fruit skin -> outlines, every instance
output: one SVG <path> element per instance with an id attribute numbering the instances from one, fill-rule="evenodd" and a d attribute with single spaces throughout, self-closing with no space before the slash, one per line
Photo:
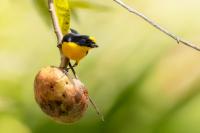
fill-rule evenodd
<path id="1" fill-rule="evenodd" d="M 88 106 L 88 92 L 84 85 L 77 79 L 70 80 L 63 72 L 60 68 L 54 67 L 45 67 L 47 68 L 42 68 L 38 73 L 35 78 L 34 87 L 35 97 L 36 101 L 39 105 L 43 112 L 44 112 L 55 120 L 62 123 L 72 123 L 78 120 L 82 117 Z"/>

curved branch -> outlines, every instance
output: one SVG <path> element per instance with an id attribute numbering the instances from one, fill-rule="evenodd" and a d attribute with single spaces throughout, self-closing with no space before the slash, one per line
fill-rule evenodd
<path id="1" fill-rule="evenodd" d="M 55 33 L 57 37 L 58 44 L 60 44 L 62 40 L 63 36 L 61 30 L 59 26 L 59 23 L 57 18 L 55 9 L 54 4 L 54 0 L 48 0 L 49 10 L 49 11 L 51 15 L 52 20 Z"/>
<path id="2" fill-rule="evenodd" d="M 173 39 L 177 41 L 178 44 L 181 43 L 198 51 L 200 51 L 200 47 L 194 44 L 184 40 L 171 33 L 167 30 L 156 23 L 141 13 L 135 9 L 130 7 L 120 0 L 112 0 L 130 12 L 136 15 L 144 20 L 154 27 L 159 30 Z"/>
<path id="3" fill-rule="evenodd" d="M 54 0 L 48 0 L 49 11 L 51 15 L 53 25 L 55 33 L 57 37 L 57 44 L 59 45 L 62 41 L 63 35 L 59 26 L 59 23 L 57 18 L 55 9 L 54 4 Z M 61 48 L 59 48 L 61 59 L 60 67 L 63 68 L 64 68 L 68 65 L 69 61 L 70 60 L 65 57 L 64 56 L 62 53 L 62 52 Z"/>

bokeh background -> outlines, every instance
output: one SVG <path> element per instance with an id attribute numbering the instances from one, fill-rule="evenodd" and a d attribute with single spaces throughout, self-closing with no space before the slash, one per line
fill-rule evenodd
<path id="1" fill-rule="evenodd" d="M 88 56 L 80 64 L 76 69 L 80 78 L 88 88 L 90 95 L 102 111 L 105 117 L 105 122 L 101 122 L 95 112 L 91 105 L 82 119 L 74 124 L 63 125 L 55 122 L 44 114 L 34 100 L 33 85 L 34 78 L 36 74 L 42 67 L 59 64 L 59 53 L 56 47 L 56 39 L 51 24 L 46 6 L 46 0 L 1 0 L 0 5 L 0 133 L 97 133 L 200 133 L 200 59 L 200 53 L 188 47 L 176 44 L 176 42 L 163 34 L 139 18 L 127 12 L 111 0 L 70 0 L 73 9 L 72 13 L 71 26 L 83 34 L 87 34 L 95 36 L 100 47 L 90 52 Z M 158 23 L 182 37 L 195 43 L 200 43 L 200 13 L 200 0 L 124 0 L 131 6 L 135 7 Z"/>

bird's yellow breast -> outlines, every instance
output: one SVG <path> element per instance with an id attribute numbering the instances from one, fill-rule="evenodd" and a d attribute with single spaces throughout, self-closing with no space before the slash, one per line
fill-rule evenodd
<path id="1" fill-rule="evenodd" d="M 83 46 L 79 46 L 79 45 L 73 42 L 63 42 L 62 47 L 62 51 L 64 55 L 65 56 L 69 58 L 70 59 L 74 60 L 78 62 L 80 60 L 85 56 L 86 56 L 90 48 L 88 47 Z"/>

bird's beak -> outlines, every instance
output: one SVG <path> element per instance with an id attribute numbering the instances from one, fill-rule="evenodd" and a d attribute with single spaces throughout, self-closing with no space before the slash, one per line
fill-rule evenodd
<path id="1" fill-rule="evenodd" d="M 94 44 L 91 45 L 92 48 L 95 48 L 100 47 L 98 45 Z"/>

